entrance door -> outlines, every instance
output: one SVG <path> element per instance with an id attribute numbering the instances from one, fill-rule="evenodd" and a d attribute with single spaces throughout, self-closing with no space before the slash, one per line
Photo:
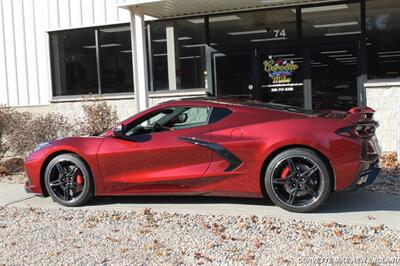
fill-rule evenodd
<path id="1" fill-rule="evenodd" d="M 302 51 L 294 49 L 258 49 L 258 69 L 260 84 L 258 88 L 257 98 L 262 101 L 266 102 L 289 105 L 293 106 L 304 107 L 303 60 Z"/>
<path id="2" fill-rule="evenodd" d="M 248 52 L 232 52 L 214 53 L 213 55 L 214 63 L 214 85 L 215 91 L 218 97 L 230 96 L 249 95 L 253 96 L 255 90 L 253 65 L 254 57 L 254 53 L 250 51 Z"/>
<path id="3" fill-rule="evenodd" d="M 339 46 L 324 46 L 313 48 L 311 48 L 311 74 L 312 96 L 312 109 L 330 109 L 347 110 L 357 105 L 358 102 L 357 97 L 357 53 L 355 45 L 341 45 Z"/>

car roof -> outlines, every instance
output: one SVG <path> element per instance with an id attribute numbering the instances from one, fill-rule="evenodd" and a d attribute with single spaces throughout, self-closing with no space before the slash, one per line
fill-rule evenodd
<path id="1" fill-rule="evenodd" d="M 245 107 L 256 108 L 266 110 L 283 111 L 288 112 L 308 114 L 314 114 L 318 112 L 309 110 L 299 107 L 273 103 L 268 103 L 255 100 L 251 98 L 253 96 L 243 95 L 238 96 L 220 97 L 204 97 L 184 98 L 176 100 L 171 100 L 162 104 L 172 104 L 176 103 L 180 104 L 185 103 L 189 104 L 198 103 L 196 104 L 213 105 L 232 106 Z"/>

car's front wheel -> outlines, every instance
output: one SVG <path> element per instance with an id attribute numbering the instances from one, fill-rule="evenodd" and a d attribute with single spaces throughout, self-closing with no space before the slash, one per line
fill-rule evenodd
<path id="1" fill-rule="evenodd" d="M 52 159 L 45 169 L 44 182 L 47 190 L 52 199 L 60 204 L 70 207 L 80 206 L 85 204 L 91 200 L 94 196 L 94 186 L 92 177 L 88 168 L 84 161 L 78 156 L 74 154 L 62 154 Z"/>
<path id="2" fill-rule="evenodd" d="M 266 191 L 271 200 L 277 205 L 287 210 L 294 212 L 310 212 L 320 207 L 328 197 L 331 191 L 331 181 L 330 174 L 326 165 L 319 155 L 311 150 L 300 148 L 295 148 L 284 151 L 273 158 L 266 168 L 264 176 L 264 182 Z"/>

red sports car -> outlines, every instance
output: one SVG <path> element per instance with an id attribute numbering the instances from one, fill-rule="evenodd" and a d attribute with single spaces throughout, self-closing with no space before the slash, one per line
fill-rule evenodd
<path id="1" fill-rule="evenodd" d="M 26 161 L 25 166 L 30 181 L 25 185 L 28 191 L 42 195 L 49 195 L 57 202 L 66 206 L 76 206 L 85 204 L 95 196 L 124 195 L 200 195 L 254 197 L 268 197 L 277 205 L 290 211 L 307 212 L 314 210 L 324 202 L 332 191 L 351 190 L 371 184 L 379 173 L 378 163 L 380 152 L 374 130 L 379 125 L 372 118 L 374 111 L 367 107 L 355 107 L 347 112 L 333 111 L 312 111 L 276 104 L 267 104 L 249 100 L 233 99 L 204 98 L 172 101 L 158 105 L 131 117 L 100 136 L 66 138 L 47 142 L 39 145 Z"/>

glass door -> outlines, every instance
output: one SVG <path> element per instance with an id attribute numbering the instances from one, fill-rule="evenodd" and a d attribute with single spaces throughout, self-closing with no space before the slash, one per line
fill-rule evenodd
<path id="1" fill-rule="evenodd" d="M 242 96 L 246 95 L 253 96 L 254 90 L 254 82 L 252 65 L 254 54 L 251 51 L 247 52 L 219 52 L 213 54 L 214 72 L 214 86 L 217 97 L 232 96 Z"/>
<path id="2" fill-rule="evenodd" d="M 311 73 L 312 95 L 312 108 L 317 110 L 322 109 L 348 110 L 352 107 L 357 106 L 358 102 L 357 97 L 357 54 L 355 45 L 353 46 L 345 46 L 329 46 L 315 48 L 311 48 Z"/>
<path id="3" fill-rule="evenodd" d="M 289 105 L 293 106 L 304 107 L 304 88 L 303 77 L 304 75 L 302 51 L 295 48 L 291 49 L 279 49 L 275 50 L 267 49 L 263 50 L 263 49 L 258 50 L 258 63 L 260 79 L 260 85 L 258 90 L 257 97 L 261 101 L 266 102 Z"/>

